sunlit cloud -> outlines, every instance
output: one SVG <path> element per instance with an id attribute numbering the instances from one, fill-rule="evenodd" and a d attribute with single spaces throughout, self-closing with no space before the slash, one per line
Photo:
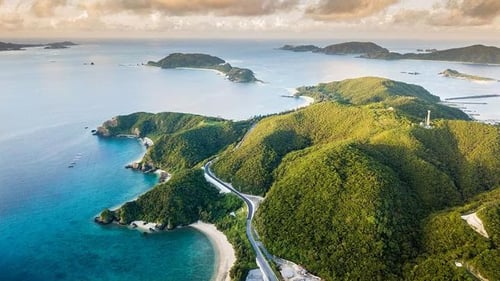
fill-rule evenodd
<path id="1" fill-rule="evenodd" d="M 343 0 L 322 0 L 315 5 L 310 6 L 307 10 L 306 13 L 316 19 L 328 21 L 355 20 L 367 17 L 378 13 L 390 6 L 398 2 L 398 0 L 351 0 L 347 1 Z"/>
<path id="2" fill-rule="evenodd" d="M 136 35 L 143 31 L 147 34 L 186 34 L 186 36 L 210 36 L 210 34 L 231 34 L 244 37 L 247 32 L 258 36 L 271 37 L 277 34 L 291 34 L 295 36 L 308 36 L 312 34 L 331 34 L 335 32 L 373 34 L 377 33 L 385 34 L 392 30 L 404 35 L 413 34 L 418 31 L 423 32 L 430 29 L 437 33 L 441 30 L 472 31 L 477 27 L 500 32 L 500 1 L 494 0 L 307 0 L 173 0 L 0 0 L 0 35 L 21 36 L 32 34 L 76 35 L 86 32 L 90 34 L 109 34 L 113 36 L 127 36 Z"/>

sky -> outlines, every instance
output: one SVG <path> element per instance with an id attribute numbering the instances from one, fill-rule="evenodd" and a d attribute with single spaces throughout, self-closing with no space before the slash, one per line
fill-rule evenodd
<path id="1" fill-rule="evenodd" d="M 102 38 L 172 38 L 348 38 L 429 39 L 463 39 L 500 40 L 500 7 L 500 0 L 86 0 L 0 0 L 0 38 Z"/>

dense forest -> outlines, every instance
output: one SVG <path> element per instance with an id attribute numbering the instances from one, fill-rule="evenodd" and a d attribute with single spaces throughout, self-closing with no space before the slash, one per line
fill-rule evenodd
<path id="1" fill-rule="evenodd" d="M 214 222 L 228 233 L 237 250 L 238 262 L 231 274 L 238 281 L 253 264 L 253 256 L 244 236 L 244 220 L 240 202 L 231 197 L 221 195 L 205 181 L 199 167 L 206 160 L 219 155 L 213 166 L 214 173 L 244 192 L 267 196 L 256 213 L 255 225 L 260 238 L 272 254 L 298 263 L 327 280 L 473 280 L 476 273 L 494 280 L 498 279 L 500 220 L 500 127 L 470 121 L 462 111 L 441 105 L 438 98 L 419 86 L 379 78 L 367 77 L 300 88 L 300 93 L 317 98 L 317 103 L 303 109 L 250 121 L 232 122 L 220 119 L 178 113 L 151 114 L 141 113 L 118 117 L 105 123 L 100 130 L 102 135 L 132 134 L 153 139 L 156 143 L 149 148 L 144 160 L 151 165 L 175 173 L 171 180 L 158 186 L 113 214 L 124 223 L 138 218 L 161 223 L 168 227 L 187 224 L 198 219 Z M 490 236 L 486 238 L 475 232 L 460 216 L 477 211 Z M 429 108 L 432 112 L 433 120 L 430 128 L 420 126 Z M 237 218 L 231 217 L 227 213 L 238 209 Z"/>
<path id="2" fill-rule="evenodd" d="M 438 104 L 439 99 L 418 86 L 373 77 L 329 83 L 302 89 L 302 94 L 306 93 L 322 101 L 302 110 L 261 120 L 236 150 L 226 150 L 214 165 L 214 172 L 244 192 L 267 195 L 256 216 L 256 226 L 262 240 L 272 253 L 299 263 L 327 280 L 396 280 L 417 278 L 416 266 L 426 256 L 424 235 L 427 228 L 421 225 L 434 213 L 465 204 L 479 194 L 500 186 L 500 136 L 498 127 L 469 121 L 467 116 L 458 110 Z M 432 129 L 417 125 L 424 118 L 427 108 L 432 108 L 432 115 L 443 118 L 432 121 Z M 406 103 L 423 105 L 421 114 L 412 106 L 397 106 Z M 488 254 L 495 256 L 497 246 L 491 245 Z M 465 228 L 471 237 L 478 236 L 471 228 Z M 468 262 L 478 258 L 478 254 L 464 258 Z M 417 274 L 432 272 L 430 268 Z M 461 227 L 467 226 L 464 221 L 459 221 Z M 489 271 L 488 266 L 483 266 L 483 271 Z M 492 273 L 480 272 L 485 276 Z"/>

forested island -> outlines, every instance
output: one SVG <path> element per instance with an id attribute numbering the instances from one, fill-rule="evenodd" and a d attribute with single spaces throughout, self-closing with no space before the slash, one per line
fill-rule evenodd
<path id="1" fill-rule="evenodd" d="M 210 69 L 219 71 L 225 75 L 227 79 L 233 82 L 246 83 L 259 81 L 254 75 L 252 70 L 244 68 L 234 67 L 230 64 L 226 62 L 221 58 L 205 54 L 189 53 L 174 53 L 156 62 L 152 61 L 148 61 L 147 65 L 159 67 L 167 69 L 178 68 L 189 68 Z"/>
<path id="2" fill-rule="evenodd" d="M 61 42 L 57 42 L 45 44 L 37 43 L 39 44 L 26 44 L 10 43 L 0 42 L 0 51 L 11 51 L 16 50 L 14 51 L 25 50 L 26 48 L 37 47 L 44 47 L 44 49 L 58 49 L 69 48 L 69 46 L 71 46 L 78 45 L 74 43 L 69 41 L 65 41 Z"/>
<path id="3" fill-rule="evenodd" d="M 462 79 L 472 81 L 499 81 L 497 80 L 492 78 L 484 77 L 473 75 L 462 73 L 456 70 L 451 69 L 447 69 L 442 72 L 438 74 L 444 77 Z"/>
<path id="4" fill-rule="evenodd" d="M 244 216 L 230 217 L 230 211 L 242 212 L 241 203 L 231 195 L 220 195 L 215 188 L 206 183 L 200 168 L 208 160 L 218 156 L 212 167 L 216 175 L 243 192 L 266 196 L 255 217 L 257 232 L 272 254 L 298 263 L 325 280 L 472 280 L 472 274 L 478 274 L 490 280 L 500 280 L 500 227 L 500 127 L 471 121 L 464 112 L 440 104 L 440 99 L 419 86 L 375 77 L 364 77 L 299 88 L 298 94 L 314 97 L 317 103 L 299 110 L 237 122 L 189 114 L 171 113 L 137 113 L 117 117 L 105 123 L 98 131 L 101 136 L 110 137 L 127 134 L 154 139 L 154 145 L 149 148 L 141 164 L 173 173 L 172 179 L 155 187 L 135 201 L 127 203 L 114 212 L 105 209 L 101 217 L 125 223 L 138 219 L 159 223 L 169 229 L 201 219 L 213 222 L 228 235 L 236 250 L 238 261 L 231 273 L 233 280 L 243 280 L 255 259 L 244 236 Z M 481 219 L 488 236 L 484 236 L 473 230 L 461 216 L 471 213 Z M 430 108 L 433 118 L 430 127 L 420 126 Z"/>
<path id="5" fill-rule="evenodd" d="M 433 50 L 432 52 L 420 53 L 407 53 L 403 54 L 395 52 L 390 52 L 389 50 L 371 42 L 348 42 L 344 43 L 330 45 L 323 48 L 312 45 L 297 45 L 299 46 L 285 45 L 279 49 L 298 52 L 309 51 L 333 55 L 359 54 L 361 58 L 392 60 L 407 59 L 424 60 L 447 61 L 465 62 L 487 64 L 500 64 L 500 48 L 494 46 L 474 45 L 465 47 L 440 50 Z"/>

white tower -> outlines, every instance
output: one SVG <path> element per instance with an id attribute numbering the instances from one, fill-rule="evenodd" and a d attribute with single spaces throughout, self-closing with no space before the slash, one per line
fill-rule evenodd
<path id="1" fill-rule="evenodd" d="M 431 111 L 429 109 L 427 112 L 426 125 L 425 123 L 426 127 L 430 127 L 430 115 Z"/>

